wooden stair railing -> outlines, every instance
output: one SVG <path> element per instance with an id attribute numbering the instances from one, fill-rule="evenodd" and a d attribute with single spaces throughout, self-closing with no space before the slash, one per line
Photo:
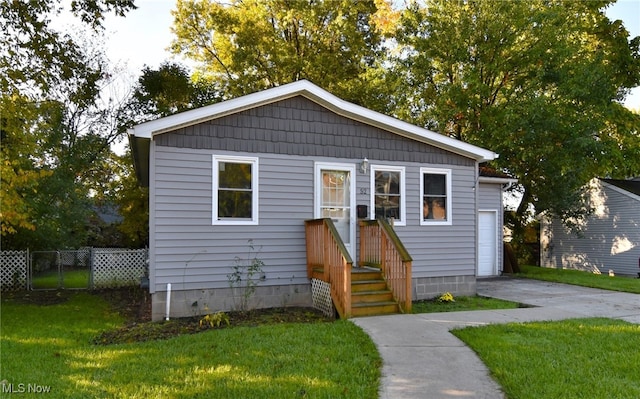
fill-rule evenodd
<path id="1" fill-rule="evenodd" d="M 345 319 L 351 317 L 351 271 L 353 262 L 331 219 L 324 218 L 305 221 L 307 260 L 307 271 L 308 277 L 322 280 L 330 284 L 331 297 L 340 317 Z"/>
<path id="2" fill-rule="evenodd" d="M 412 264 L 412 258 L 389 223 L 382 219 L 360 221 L 360 256 L 359 265 L 380 268 L 388 285 L 401 309 L 405 313 L 411 313 L 412 295 L 412 276 L 411 272 Z"/>

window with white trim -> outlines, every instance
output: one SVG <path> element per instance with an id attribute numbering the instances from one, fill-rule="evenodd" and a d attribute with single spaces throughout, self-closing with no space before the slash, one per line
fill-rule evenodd
<path id="1" fill-rule="evenodd" d="M 212 206 L 213 214 L 212 223 L 233 225 L 240 224 L 258 224 L 258 158 L 248 157 L 222 156 L 213 156 L 213 202 Z"/>
<path id="2" fill-rule="evenodd" d="M 374 219 L 393 219 L 394 225 L 405 225 L 406 221 L 405 202 L 405 167 L 400 167 L 373 165 L 370 167 L 371 173 L 371 207 Z"/>
<path id="3" fill-rule="evenodd" d="M 421 168 L 421 201 L 422 205 L 421 220 L 421 225 L 440 224 L 451 224 L 451 201 L 451 170 L 445 169 Z"/>

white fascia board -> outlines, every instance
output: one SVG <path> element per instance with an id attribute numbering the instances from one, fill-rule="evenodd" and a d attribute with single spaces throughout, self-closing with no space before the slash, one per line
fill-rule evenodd
<path id="1" fill-rule="evenodd" d="M 484 149 L 417 126 L 352 103 L 343 100 L 314 85 L 311 85 L 313 90 L 309 90 L 309 94 L 300 93 L 311 100 L 333 111 L 338 114 L 360 122 L 380 128 L 411 139 L 430 144 L 449 151 L 472 158 L 480 162 L 484 162 L 496 159 L 500 156 L 489 150 Z"/>
<path id="2" fill-rule="evenodd" d="M 518 180 L 513 178 L 504 178 L 494 177 L 484 176 L 480 176 L 477 180 L 481 183 L 502 184 L 515 184 L 519 181 Z"/>
<path id="3" fill-rule="evenodd" d="M 181 128 L 216 119 L 248 109 L 275 102 L 298 95 L 298 90 L 291 86 L 306 82 L 305 80 L 254 93 L 218 103 L 187 111 L 137 125 L 132 128 L 135 135 L 139 137 L 151 138 L 156 135 Z"/>
<path id="4" fill-rule="evenodd" d="M 342 116 L 395 133 L 402 136 L 425 143 L 483 162 L 496 159 L 499 155 L 493 152 L 411 124 L 343 100 L 306 80 L 302 80 L 244 96 L 137 125 L 132 129 L 134 134 L 139 137 L 151 138 L 155 135 L 211 120 L 299 95 L 303 96 Z"/>

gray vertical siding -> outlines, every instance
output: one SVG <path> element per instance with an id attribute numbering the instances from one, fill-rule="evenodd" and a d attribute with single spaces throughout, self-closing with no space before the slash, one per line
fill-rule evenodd
<path id="1" fill-rule="evenodd" d="M 542 248 L 541 265 L 547 267 L 575 269 L 590 271 L 594 271 L 606 274 L 611 270 L 616 274 L 637 276 L 640 256 L 640 198 L 631 194 L 622 192 L 618 189 L 597 180 L 591 203 L 596 209 L 595 213 L 587 219 L 580 237 L 570 232 L 557 220 L 544 220 L 541 230 L 541 244 Z"/>

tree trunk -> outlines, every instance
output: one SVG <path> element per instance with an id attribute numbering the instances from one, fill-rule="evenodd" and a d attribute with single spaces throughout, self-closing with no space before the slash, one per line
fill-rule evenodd
<path id="1" fill-rule="evenodd" d="M 515 214 L 515 222 L 513 228 L 513 237 L 516 242 L 520 243 L 524 242 L 524 235 L 526 226 L 528 222 L 527 217 L 527 213 L 528 209 L 531 204 L 531 191 L 526 187 L 524 187 L 523 195 Z"/>

